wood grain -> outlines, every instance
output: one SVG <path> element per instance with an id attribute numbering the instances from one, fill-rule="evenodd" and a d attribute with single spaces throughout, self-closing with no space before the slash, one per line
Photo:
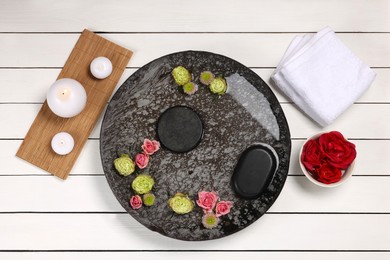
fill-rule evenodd
<path id="1" fill-rule="evenodd" d="M 70 175 L 65 183 L 60 179 L 43 176 L 25 176 L 21 177 L 9 176 L 1 176 L 0 189 L 3 194 L 0 198 L 1 209 L 5 212 L 47 212 L 104 213 L 127 213 L 119 203 L 107 183 L 105 176 L 76 176 Z M 369 214 L 381 212 L 390 215 L 390 203 L 382 203 L 379 197 L 390 198 L 390 177 L 367 176 L 363 177 L 354 176 L 346 183 L 329 191 L 313 184 L 304 176 L 288 176 L 284 187 L 280 195 L 268 212 L 284 214 L 307 213 L 321 213 L 325 212 L 338 213 L 365 213 Z M 190 194 L 190 198 L 196 198 L 195 194 Z M 368 191 L 368 187 L 376 187 Z M 166 203 L 160 200 L 159 203 Z"/>
<path id="2" fill-rule="evenodd" d="M 390 0 L 322 0 L 318 1 L 302 0 L 262 0 L 168 1 L 148 0 L 140 1 L 72 0 L 56 2 L 45 0 L 24 1 L 2 0 L 0 6 L 0 183 L 0 259 L 113 259 L 214 259 L 331 259 L 335 260 L 390 259 L 390 217 L 389 213 L 390 157 L 389 113 L 390 109 Z M 188 49 L 213 51 L 233 58 L 250 67 L 267 81 L 294 35 L 317 31 L 327 25 L 331 26 L 346 45 L 368 65 L 376 67 L 377 78 L 365 95 L 337 122 L 327 129 L 345 131 L 357 145 L 359 159 L 352 180 L 336 189 L 322 189 L 311 184 L 302 176 L 289 176 L 285 188 L 269 213 L 247 229 L 220 240 L 198 243 L 182 242 L 162 237 L 148 230 L 126 214 L 111 192 L 104 178 L 99 156 L 99 122 L 83 149 L 67 181 L 51 177 L 39 168 L 22 161 L 15 154 L 45 99 L 46 90 L 59 74 L 82 30 L 86 27 L 136 53 L 119 81 L 119 85 L 139 67 L 162 55 Z M 301 138 L 325 130 L 314 126 L 293 104 L 283 104 L 294 138 Z M 293 139 L 290 174 L 301 174 L 298 164 L 298 152 L 304 139 Z M 284 96 L 278 95 L 279 102 L 289 102 Z M 129 251 L 114 251 L 121 248 Z M 32 214 L 28 211 L 40 211 Z"/>
<path id="3" fill-rule="evenodd" d="M 94 30 L 114 32 L 254 32 L 288 32 L 317 31 L 325 25 L 329 25 L 338 31 L 382 31 L 390 31 L 390 2 L 386 0 L 322 0 L 318 1 L 296 0 L 292 1 L 278 0 L 248 0 L 241 2 L 234 0 L 213 0 L 184 1 L 179 0 L 161 1 L 144 0 L 138 1 L 116 0 L 114 5 L 111 1 L 99 0 L 69 0 L 53 4 L 48 0 L 37 0 L 27 4 L 21 4 L 17 1 L 11 0 L 2 0 L 0 11 L 0 31 L 5 32 L 79 32 L 84 28 L 86 23 Z M 84 10 L 90 10 L 87 14 Z"/>
<path id="4" fill-rule="evenodd" d="M 66 78 L 72 78 L 80 82 L 84 87 L 87 93 L 87 104 L 83 111 L 77 116 L 70 118 L 63 118 L 59 117 L 52 112 L 45 101 L 19 149 L 16 155 L 21 158 L 45 170 L 62 179 L 67 178 L 83 147 L 93 129 L 121 76 L 132 55 L 132 52 L 101 37 L 87 30 L 84 30 L 57 79 Z M 71 134 L 75 141 L 75 145 L 71 153 L 65 156 L 56 154 L 51 148 L 51 140 L 57 132 L 67 132 Z M 103 80 L 95 79 L 91 74 L 89 70 L 89 66 L 92 60 L 100 56 L 104 56 L 110 59 L 113 65 L 113 72 L 109 77 Z"/>
<path id="5" fill-rule="evenodd" d="M 108 34 L 100 33 L 106 38 L 136 52 L 131 61 L 131 67 L 140 67 L 161 56 L 176 52 L 188 50 L 196 50 L 209 51 L 227 56 L 249 67 L 276 67 L 291 41 L 297 35 L 303 35 L 299 33 L 232 33 L 228 34 L 192 33 L 150 33 L 128 34 L 112 33 Z M 48 67 L 61 67 L 79 34 L 16 34 L 0 34 L 0 67 L 21 67 L 25 68 Z M 341 41 L 369 66 L 374 67 L 390 67 L 390 60 L 383 57 L 389 57 L 390 49 L 390 33 L 336 33 Z M 18 52 L 12 51 L 17 48 Z"/>
<path id="6" fill-rule="evenodd" d="M 331 125 L 325 128 L 322 128 L 304 114 L 293 104 L 281 104 L 288 121 L 292 138 L 306 138 L 319 132 L 337 130 L 343 133 L 346 137 L 354 139 L 390 139 L 390 125 L 387 120 L 390 118 L 390 104 L 354 104 L 345 112 Z M 0 121 L 3 125 L 0 129 L 0 136 L 4 138 L 14 139 L 24 137 L 28 128 L 31 124 L 41 105 L 39 104 L 0 104 Z M 100 131 L 101 117 L 90 136 L 92 138 L 99 138 Z"/>
<path id="7" fill-rule="evenodd" d="M 356 145 L 358 153 L 358 162 L 355 166 L 353 175 L 389 176 L 390 162 L 390 140 L 359 140 L 353 139 L 352 142 Z M 34 175 L 42 175 L 42 170 L 30 164 L 22 163 L 20 159 L 14 156 L 22 141 L 20 140 L 0 140 L 0 158 L 1 164 L 0 171 L 0 175 L 17 176 L 21 174 Z M 104 175 L 100 159 L 99 144 L 99 140 L 94 139 L 88 140 L 83 149 L 83 151 L 80 155 L 72 170 L 72 174 L 79 175 Z M 292 146 L 289 175 L 303 175 L 298 162 L 299 152 L 304 142 L 303 140 L 292 140 Z M 371 151 L 381 151 L 377 153 Z"/>
<path id="8" fill-rule="evenodd" d="M 116 213 L 105 214 L 65 213 L 17 214 L 5 213 L 0 215 L 0 229 L 4 234 L 8 234 L 1 242 L 1 247 L 10 250 L 84 250 L 172 250 L 180 251 L 203 250 L 297 250 L 351 250 L 390 250 L 390 234 L 390 214 L 266 214 L 250 226 L 230 236 L 214 240 L 193 242 L 176 240 L 163 236 L 144 227 L 128 214 Z M 228 258 L 232 259 L 244 259 L 242 258 Z"/>
<path id="9" fill-rule="evenodd" d="M 244 251 L 222 252 L 209 252 L 211 251 L 189 252 L 184 251 L 182 252 L 162 251 L 156 252 L 141 251 L 136 251 L 118 252 L 114 251 L 102 252 L 90 252 L 86 251 L 70 252 L 22 252 L 16 253 L 4 252 L 0 252 L 0 258 L 10 260 L 45 260 L 60 259 L 83 260 L 87 259 L 102 260 L 110 259 L 111 260 L 127 260 L 131 259 L 154 260 L 158 259 L 161 260 L 200 260 L 216 260 L 239 259 L 257 259 L 278 260 L 282 259 L 297 260 L 310 260 L 314 259 L 319 260 L 340 259 L 349 260 L 362 260 L 373 259 L 374 256 L 376 260 L 388 260 L 390 257 L 390 252 L 347 252 L 343 251 L 339 252 L 296 252 L 292 251 L 276 252 L 248 252 Z"/>
<path id="10" fill-rule="evenodd" d="M 0 88 L 0 103 L 15 102 L 21 103 L 30 102 L 44 102 L 45 98 L 45 92 L 47 88 L 58 74 L 61 69 L 57 68 L 51 68 L 45 69 L 39 68 L 37 69 L 0 69 L 0 85 L 9 86 L 6 88 Z M 390 68 L 375 68 L 374 70 L 377 75 L 374 81 L 368 90 L 364 93 L 362 97 L 357 100 L 358 103 L 383 103 L 385 102 L 390 103 L 390 88 L 388 87 L 390 84 Z M 291 100 L 287 98 L 274 87 L 270 80 L 270 77 L 274 70 L 273 68 L 253 68 L 252 70 L 264 80 L 275 94 L 280 103 L 291 102 Z M 137 70 L 134 68 L 127 68 L 120 79 L 117 86 L 118 87 L 130 76 Z M 28 88 L 24 87 L 28 85 Z"/>

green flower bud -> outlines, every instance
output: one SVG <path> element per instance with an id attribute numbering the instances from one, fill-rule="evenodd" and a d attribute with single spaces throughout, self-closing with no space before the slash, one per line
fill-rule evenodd
<path id="1" fill-rule="evenodd" d="M 182 86 L 191 81 L 192 77 L 189 71 L 185 68 L 181 66 L 177 66 L 179 67 L 174 68 L 172 72 L 172 74 L 176 83 L 181 86 Z"/>
<path id="2" fill-rule="evenodd" d="M 155 196 L 154 195 L 150 193 L 147 193 L 143 195 L 143 202 L 145 206 L 150 206 L 154 205 L 155 200 Z"/>
<path id="3" fill-rule="evenodd" d="M 198 85 L 192 82 L 190 82 L 186 83 L 183 87 L 183 90 L 185 94 L 191 95 L 195 93 L 198 89 Z"/>
<path id="4" fill-rule="evenodd" d="M 217 77 L 219 78 L 215 78 L 210 84 L 209 87 L 211 92 L 215 94 L 225 94 L 227 89 L 227 85 L 225 80 L 223 78 Z"/>
<path id="5" fill-rule="evenodd" d="M 132 185 L 133 190 L 138 194 L 144 194 L 149 192 L 153 187 L 154 183 L 155 183 L 153 178 L 151 176 L 144 174 L 140 174 L 142 175 L 139 175 L 133 180 Z"/>
<path id="6" fill-rule="evenodd" d="M 135 164 L 133 160 L 126 154 L 121 154 L 120 157 L 114 160 L 114 166 L 118 173 L 124 176 L 127 176 L 131 174 L 135 171 Z"/>
<path id="7" fill-rule="evenodd" d="M 200 75 L 200 79 L 201 83 L 202 83 L 208 86 L 214 79 L 215 77 L 213 73 L 209 71 L 203 71 Z"/>
<path id="8" fill-rule="evenodd" d="M 218 217 L 216 217 L 216 215 L 212 213 L 207 213 L 203 216 L 202 221 L 202 223 L 205 228 L 210 229 L 211 229 L 217 226 L 219 221 Z"/>
<path id="9" fill-rule="evenodd" d="M 184 214 L 188 213 L 192 211 L 194 207 L 194 202 L 188 198 L 188 196 L 184 194 L 180 193 L 176 193 L 174 197 L 170 198 L 168 202 L 169 206 L 175 213 L 180 214 Z"/>

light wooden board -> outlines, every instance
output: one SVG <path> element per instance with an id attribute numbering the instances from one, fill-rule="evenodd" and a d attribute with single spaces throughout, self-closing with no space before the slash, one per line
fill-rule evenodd
<path id="1" fill-rule="evenodd" d="M 87 30 L 84 30 L 57 79 L 66 78 L 71 78 L 76 80 L 82 84 L 87 94 L 87 104 L 83 111 L 77 116 L 70 118 L 61 118 L 53 113 L 46 102 L 41 107 L 16 155 L 21 158 L 45 170 L 62 179 L 67 178 L 83 147 L 107 103 L 111 95 L 132 55 L 132 52 L 101 37 Z M 59 132 L 66 132 L 72 135 L 75 141 L 73 151 L 65 156 L 56 154 L 52 149 L 50 145 L 52 137 Z M 94 78 L 90 72 L 89 66 L 94 58 L 101 56 L 106 57 L 112 62 L 113 71 L 110 76 L 103 80 Z"/>
<path id="2" fill-rule="evenodd" d="M 0 85 L 7 86 L 6 88 L 0 88 L 0 103 L 15 102 L 19 103 L 34 102 L 40 103 L 45 101 L 45 92 L 59 73 L 61 69 L 54 68 L 42 69 L 0 69 Z M 385 102 L 390 103 L 390 69 L 384 68 L 375 68 L 374 70 L 377 75 L 373 83 L 360 99 L 357 100 L 356 103 L 383 103 Z M 265 69 L 254 68 L 252 70 L 262 78 L 274 92 L 280 102 L 292 102 L 282 94 L 273 85 L 270 81 L 270 77 L 274 70 L 273 68 Z M 124 72 L 117 85 L 117 89 L 130 76 L 138 69 L 135 68 L 127 68 Z"/>
<path id="3" fill-rule="evenodd" d="M 200 34 L 188 33 L 183 34 L 171 33 L 166 34 L 162 33 L 118 34 L 99 34 L 112 41 L 117 43 L 126 48 L 133 50 L 135 53 L 129 66 L 134 67 L 139 67 L 161 56 L 171 53 L 186 50 L 198 50 L 209 51 L 225 55 L 238 61 L 249 67 L 276 67 L 292 39 L 298 33 L 254 33 L 212 34 L 204 33 Z M 2 45 L 0 49 L 0 67 L 61 67 L 65 61 L 79 35 L 80 34 L 20 34 L 0 34 L 0 41 Z M 383 58 L 389 56 L 390 46 L 390 34 L 384 33 L 337 33 L 341 40 L 361 59 L 371 67 L 390 67 L 390 59 Z M 17 49 L 17 53 L 11 51 Z"/>
<path id="4" fill-rule="evenodd" d="M 291 1 L 275 0 L 271 1 L 263 0 L 247 0 L 240 3 L 234 0 L 226 0 L 210 1 L 204 0 L 184 3 L 180 0 L 168 1 L 129 1 L 123 0 L 115 1 L 115 4 L 101 0 L 71 0 L 53 5 L 49 0 L 25 4 L 18 4 L 18 1 L 8 0 L 3 0 L 0 12 L 0 31 L 7 32 L 31 32 L 42 31 L 57 32 L 74 31 L 79 32 L 87 25 L 95 30 L 121 32 L 131 32 L 160 31 L 167 32 L 178 31 L 187 32 L 192 31 L 201 32 L 210 31 L 214 32 L 249 31 L 253 32 L 264 31 L 270 32 L 279 31 L 283 32 L 312 31 L 318 31 L 325 23 L 340 31 L 390 31 L 389 2 L 385 0 L 327 0 L 313 1 L 297 0 Z"/>
<path id="5" fill-rule="evenodd" d="M 347 138 L 366 138 L 389 139 L 390 135 L 390 126 L 387 121 L 390 117 L 390 104 L 357 104 L 353 105 L 340 116 L 329 126 L 322 128 L 316 124 L 293 105 L 289 104 L 282 104 L 282 107 L 285 113 L 290 128 L 291 136 L 295 138 L 306 138 L 320 132 L 325 132 L 335 130 L 342 132 Z"/>
<path id="6" fill-rule="evenodd" d="M 390 250 L 390 224 L 390 215 L 378 214 L 267 214 L 247 228 L 231 236 L 216 240 L 192 242 L 175 240 L 151 231 L 147 229 L 126 214 L 90 214 L 76 213 L 30 214 L 0 214 L 0 231 L 8 236 L 0 241 L 2 249 L 17 250 L 45 249 L 68 250 L 86 249 L 91 250 L 310 250 L 314 248 L 318 250 Z"/>
<path id="7" fill-rule="evenodd" d="M 45 176 L 26 176 L 18 178 L 10 176 L 1 176 L 0 188 L 2 192 L 0 203 L 4 212 L 119 212 L 125 212 L 116 199 L 110 189 L 104 176 L 70 176 L 66 182 Z M 320 213 L 324 212 L 339 213 L 376 213 L 380 212 L 390 214 L 390 204 L 377 198 L 390 198 L 390 177 L 354 177 L 342 186 L 331 190 L 318 187 L 309 182 L 304 176 L 288 176 L 282 192 L 269 212 L 274 213 Z M 368 188 L 375 187 L 375 189 Z"/>
<path id="8" fill-rule="evenodd" d="M 356 145 L 358 153 L 358 161 L 355 165 L 353 175 L 390 175 L 390 159 L 390 140 L 350 140 Z M 9 175 L 13 176 L 28 175 L 47 175 L 41 169 L 30 164 L 23 163 L 20 159 L 14 156 L 22 141 L 20 140 L 0 140 L 0 161 L 2 162 L 0 166 L 0 175 Z M 76 162 L 71 174 L 81 175 L 96 174 L 103 174 L 103 170 L 100 162 L 99 139 L 88 140 L 79 158 Z M 289 172 L 290 175 L 303 175 L 299 165 L 298 159 L 299 151 L 303 144 L 304 140 L 292 140 L 292 148 Z M 381 151 L 379 152 L 372 152 L 374 151 Z"/>
<path id="9" fill-rule="evenodd" d="M 118 252 L 114 251 L 110 252 L 87 252 L 22 252 L 18 254 L 12 253 L 4 253 L 0 252 L 0 259 L 15 260 L 19 259 L 28 260 L 48 260 L 57 259 L 66 260 L 64 259 L 79 260 L 91 259 L 98 260 L 104 260 L 108 259 L 113 260 L 127 260 L 131 259 L 154 260 L 158 259 L 161 260 L 200 260 L 198 259 L 207 260 L 245 259 L 257 259 L 278 260 L 282 259 L 299 260 L 310 260 L 314 259 L 319 260 L 340 259 L 347 260 L 365 260 L 369 259 L 382 260 L 388 260 L 390 256 L 389 252 L 318 252 L 296 252 L 292 251 L 280 252 L 247 252 L 243 251 L 223 252 L 208 251 L 202 252 L 174 252 L 170 251 L 148 252 L 131 251 L 127 252 Z"/>
<path id="10" fill-rule="evenodd" d="M 0 192 L 0 259 L 224 259 L 338 259 L 390 259 L 390 216 L 389 212 L 390 148 L 389 122 L 390 98 L 390 0 L 293 0 L 249 0 L 245 1 L 225 0 L 185 2 L 177 0 L 168 1 L 134 1 L 72 0 L 53 3 L 49 0 L 19 1 L 1 0 L 0 8 Z M 229 56 L 248 66 L 267 81 L 293 37 L 306 32 L 315 32 L 327 25 L 331 26 L 346 45 L 378 73 L 371 88 L 340 119 L 325 130 L 335 129 L 346 133 L 357 146 L 359 158 L 351 181 L 336 189 L 320 189 L 308 182 L 299 170 L 298 153 L 304 139 L 310 135 L 324 130 L 312 123 L 274 88 L 277 97 L 283 104 L 293 137 L 290 169 L 285 188 L 269 212 L 252 226 L 224 239 L 199 243 L 182 242 L 162 237 L 146 229 L 125 213 L 111 193 L 103 175 L 99 154 L 99 122 L 93 131 L 72 171 L 70 178 L 65 182 L 13 156 L 45 99 L 46 90 L 57 77 L 82 30 L 88 28 L 104 37 L 136 52 L 120 80 L 119 85 L 137 69 L 152 60 L 168 53 L 191 49 L 211 51 Z M 26 211 L 41 212 L 31 214 Z"/>
<path id="11" fill-rule="evenodd" d="M 390 139 L 390 126 L 387 121 L 390 117 L 390 104 L 354 104 L 331 125 L 325 128 L 321 128 L 296 108 L 294 104 L 281 104 L 288 121 L 292 138 L 306 138 L 319 132 L 333 130 L 341 131 L 347 138 L 363 138 L 386 139 Z M 0 122 L 4 122 L 0 130 L 0 135 L 4 138 L 23 138 L 26 134 L 29 127 L 33 121 L 41 106 L 40 104 L 0 104 Z M 93 138 L 98 138 L 100 134 L 101 116 L 90 136 Z"/>

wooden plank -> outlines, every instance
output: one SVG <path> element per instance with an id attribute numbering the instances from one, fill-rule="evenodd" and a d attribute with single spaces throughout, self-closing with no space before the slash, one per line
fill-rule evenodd
<path id="1" fill-rule="evenodd" d="M 0 69 L 0 85 L 5 87 L 0 89 L 0 103 L 15 102 L 21 103 L 36 102 L 44 102 L 45 98 L 45 94 L 47 90 L 62 69 Z M 367 91 L 356 103 L 376 102 L 381 103 L 385 102 L 390 103 L 390 69 L 384 68 L 375 68 L 374 70 L 377 74 L 376 78 L 371 86 Z M 254 68 L 252 70 L 268 83 L 280 102 L 292 102 L 277 90 L 270 81 L 270 77 L 274 69 L 264 69 Z M 126 68 L 117 85 L 116 89 L 130 76 L 136 71 L 136 69 Z"/>
<path id="2" fill-rule="evenodd" d="M 31 164 L 26 163 L 15 155 L 23 140 L 0 140 L 0 161 L 2 162 L 2 166 L 0 168 L 0 175 L 14 175 L 16 176 L 21 174 L 25 175 L 36 174 L 49 174 L 38 167 Z M 99 144 L 99 140 L 88 140 L 83 148 L 83 149 L 70 174 L 103 174 L 103 171 L 100 159 Z"/>
<path id="3" fill-rule="evenodd" d="M 69 1 L 54 3 L 44 0 L 20 3 L 16 1 L 2 0 L 0 11 L 0 83 L 0 102 L 43 102 L 45 91 L 33 86 L 53 82 L 78 36 L 67 32 L 80 32 L 86 24 L 93 30 L 109 33 L 102 35 L 138 51 L 130 66 L 139 67 L 159 56 L 187 48 L 220 52 L 252 67 L 275 67 L 293 36 L 300 32 L 315 32 L 327 24 L 339 32 L 352 32 L 338 36 L 360 57 L 371 66 L 382 67 L 384 78 L 379 74 L 371 89 L 358 101 L 362 103 L 389 103 L 389 33 L 382 34 L 373 32 L 390 32 L 390 0 L 346 0 L 312 1 L 304 0 L 284 1 L 250 0 L 244 3 L 231 0 L 185 3 L 175 0 L 169 3 L 156 1 L 118 1 L 114 4 L 103 0 Z M 177 241 L 160 236 L 147 230 L 125 214 L 100 213 L 96 214 L 12 214 L 0 213 L 0 259 L 122 259 L 126 258 L 155 259 L 258 259 L 262 257 L 268 259 L 390 259 L 390 216 L 386 202 L 389 177 L 354 177 L 339 189 L 321 190 L 307 182 L 303 176 L 289 176 L 284 190 L 269 214 L 247 229 L 221 240 L 193 243 Z M 6 194 L 0 200 L 0 209 L 47 209 L 102 209 L 115 210 L 118 205 L 102 176 L 71 176 L 67 182 L 45 176 L 1 177 L 0 190 Z M 389 175 L 389 147 L 388 104 L 363 104 L 353 107 L 341 120 L 332 125 L 337 130 L 345 131 L 353 138 L 373 138 L 376 140 L 354 140 L 358 148 L 359 162 L 356 167 L 356 175 Z M 0 106 L 0 138 L 23 138 L 26 130 L 39 110 L 39 105 L 30 107 L 23 105 Z M 12 155 L 22 140 L 0 140 L 0 174 L 42 174 L 43 172 L 23 163 Z M 73 170 L 79 174 L 101 173 L 97 139 L 87 142 Z M 283 105 L 295 138 L 303 138 L 320 130 L 291 105 Z M 58 70 L 47 79 L 46 71 L 34 74 L 35 67 L 50 67 L 50 71 Z M 2 34 L 1 32 L 60 32 L 60 34 Z M 303 140 L 294 140 L 292 158 L 296 158 Z M 334 211 L 338 214 L 301 214 L 305 210 Z M 299 171 L 297 160 L 291 160 L 290 173 L 295 174 Z M 236 34 L 187 34 L 194 32 L 240 32 Z M 109 249 L 136 250 L 133 252 L 89 252 Z M 44 250 L 75 249 L 80 252 L 36 252 Z M 278 208 L 291 212 L 301 210 L 298 214 L 274 214 Z M 370 214 L 340 214 L 336 212 L 356 212 L 363 209 Z M 10 248 L 35 251 L 31 252 L 4 252 Z M 282 250 L 278 252 L 254 252 L 249 250 Z M 10 66 L 23 69 L 8 74 Z M 242 250 L 238 252 L 216 252 L 212 250 Z M 98 137 L 100 126 L 94 130 L 93 137 Z M 205 2 L 207 7 L 217 12 L 204 12 Z M 283 102 L 289 101 L 277 93 L 279 100 Z M 195 250 L 210 250 L 214 252 L 192 252 Z M 366 252 L 370 250 L 388 250 L 385 252 Z M 154 34 L 140 34 L 136 32 L 157 32 Z M 135 32 L 133 36 L 121 32 Z M 179 250 L 162 252 L 153 250 Z M 185 32 L 180 34 L 163 32 Z M 260 34 L 256 32 L 278 32 Z"/>
<path id="4" fill-rule="evenodd" d="M 87 93 L 87 103 L 82 113 L 75 117 L 69 118 L 60 118 L 52 112 L 45 101 L 28 132 L 16 155 L 21 158 L 45 170 L 62 179 L 66 179 L 79 155 L 83 147 L 105 107 L 118 81 L 131 57 L 132 52 L 101 37 L 85 29 L 75 46 L 58 78 L 71 78 L 80 82 L 84 87 Z M 56 154 L 50 147 L 50 143 L 53 136 L 57 133 L 65 131 L 71 134 L 75 141 L 75 145 L 71 153 L 64 156 Z M 111 60 L 113 67 L 113 72 L 107 79 L 101 80 L 95 78 L 90 74 L 89 65 L 93 59 L 100 56 L 104 56 Z"/>
<path id="5" fill-rule="evenodd" d="M 281 104 L 288 121 L 292 138 L 306 138 L 322 131 L 337 130 L 345 134 L 346 138 L 360 138 L 383 139 L 390 139 L 390 126 L 387 121 L 390 117 L 390 104 L 354 104 L 332 124 L 328 127 L 322 128 L 308 118 L 292 104 Z M 28 129 L 39 110 L 41 104 L 0 104 L 0 122 L 2 122 L 2 126 L 0 129 L 0 138 L 23 138 L 26 134 Z M 99 138 L 100 131 L 101 117 L 95 127 L 90 136 L 93 138 Z"/>
<path id="6" fill-rule="evenodd" d="M 110 189 L 104 176 L 70 176 L 66 182 L 53 178 L 42 176 L 24 176 L 19 178 L 11 176 L 0 176 L 0 189 L 3 193 L 0 197 L 1 212 L 102 212 L 125 212 L 116 199 Z M 390 177 L 354 177 L 340 187 L 332 189 L 325 189 L 314 185 L 303 176 L 288 176 L 286 183 L 279 197 L 269 212 L 282 213 L 305 213 L 309 212 L 320 213 L 324 212 L 351 213 L 390 213 L 390 204 L 387 200 L 377 199 L 390 197 Z"/>
<path id="7" fill-rule="evenodd" d="M 390 8 L 388 0 L 376 0 L 374 4 L 369 0 L 347 0 L 309 1 L 301 0 L 289 1 L 277 0 L 271 1 L 249 0 L 239 4 L 235 0 L 201 1 L 184 3 L 178 0 L 166 2 L 154 1 L 116 1 L 114 5 L 102 0 L 87 0 L 83 1 L 69 0 L 63 3 L 53 3 L 43 0 L 21 5 L 11 0 L 3 0 L 0 12 L 0 31 L 5 32 L 34 32 L 38 31 L 45 32 L 80 32 L 87 23 L 94 30 L 104 31 L 145 32 L 153 32 L 157 31 L 170 32 L 185 31 L 206 32 L 243 31 L 260 32 L 315 31 L 328 24 L 338 31 L 390 31 L 390 22 L 388 12 Z M 88 14 L 83 11 L 90 10 Z"/>
<path id="8" fill-rule="evenodd" d="M 290 128 L 291 136 L 295 138 L 306 138 L 320 132 L 324 132 L 328 131 L 337 130 L 343 133 L 348 138 L 365 138 L 388 139 L 390 138 L 390 124 L 388 124 L 388 120 L 390 117 L 390 104 L 354 104 L 330 125 L 324 128 L 322 128 L 315 123 L 308 117 L 305 115 L 293 105 L 289 104 L 282 104 L 282 107 L 285 113 Z"/>
<path id="9" fill-rule="evenodd" d="M 0 104 L 0 122 L 2 122 L 2 128 L 0 128 L 0 138 L 24 138 L 27 133 L 29 128 L 33 122 L 39 111 L 42 106 L 41 104 Z M 100 128 L 102 117 L 102 115 L 96 124 L 94 129 L 90 135 L 90 137 L 96 138 L 99 137 Z"/>
<path id="10" fill-rule="evenodd" d="M 291 41 L 298 33 L 265 33 L 205 34 L 188 33 L 184 34 L 167 33 L 113 34 L 99 34 L 106 38 L 136 52 L 129 66 L 134 67 L 140 67 L 153 60 L 167 54 L 187 50 L 201 50 L 214 52 L 228 56 L 250 67 L 276 67 Z M 0 34 L 0 41 L 2 48 L 0 48 L 0 67 L 62 67 L 79 35 L 75 34 Z M 390 67 L 390 59 L 388 59 L 390 48 L 390 33 L 337 33 L 341 40 L 360 58 L 371 67 Z"/>
<path id="11" fill-rule="evenodd" d="M 9 102 L 14 103 L 43 103 L 46 98 L 46 93 L 51 85 L 56 79 L 61 70 L 62 69 L 0 69 L 0 85 L 7 86 L 6 88 L 0 88 L 0 103 L 5 103 Z M 123 83 L 126 79 L 136 71 L 136 69 L 128 69 L 123 72 L 113 92 L 114 93 Z"/>
<path id="12" fill-rule="evenodd" d="M 2 250 L 51 250 L 151 250 L 288 250 L 390 250 L 390 215 L 370 214 L 270 214 L 265 215 L 249 227 L 235 234 L 221 239 L 199 242 L 190 242 L 176 240 L 162 236 L 147 229 L 126 214 L 0 214 L 0 229 L 4 235 L 0 235 L 0 242 Z"/>
<path id="13" fill-rule="evenodd" d="M 354 170 L 353 175 L 389 175 L 390 163 L 390 140 L 351 140 L 356 146 L 358 157 Z M 17 176 L 21 174 L 27 175 L 47 174 L 39 168 L 29 164 L 25 163 L 14 155 L 22 141 L 20 140 L 0 140 L 0 158 L 1 164 L 0 171 L 0 175 L 13 175 Z M 88 140 L 73 168 L 71 174 L 103 174 L 103 170 L 100 161 L 99 140 Z M 304 140 L 293 140 L 289 172 L 292 175 L 303 175 L 299 165 L 298 157 L 300 148 L 303 144 Z M 371 152 L 373 151 L 381 151 L 379 152 Z"/>
<path id="14" fill-rule="evenodd" d="M 140 252 L 134 251 L 136 252 L 0 252 L 0 258 L 10 260 L 43 260 L 62 259 L 83 260 L 87 259 L 102 260 L 110 259 L 111 260 L 125 260 L 132 259 L 153 260 L 157 259 L 162 260 L 200 260 L 218 260 L 241 259 L 257 259 L 278 260 L 282 259 L 299 260 L 310 260 L 314 259 L 318 260 L 341 259 L 365 260 L 369 259 L 382 260 L 388 260 L 390 256 L 390 252 L 296 252 L 292 251 L 282 252 L 247 252 L 249 251 L 217 252 L 208 251 L 204 252 L 184 252 L 178 251 L 173 252 L 169 251 L 155 252 Z"/>

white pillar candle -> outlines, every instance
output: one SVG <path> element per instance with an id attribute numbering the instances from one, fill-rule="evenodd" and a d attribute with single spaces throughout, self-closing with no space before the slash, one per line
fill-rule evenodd
<path id="1" fill-rule="evenodd" d="M 47 101 L 49 106 L 53 113 L 61 117 L 68 118 L 75 116 L 81 112 L 84 108 L 86 104 L 87 96 L 86 92 L 83 86 L 77 81 L 73 79 L 67 78 L 62 78 L 64 79 L 57 80 L 50 88 L 47 94 Z"/>
<path id="2" fill-rule="evenodd" d="M 108 77 L 112 72 L 112 64 L 110 60 L 108 58 L 104 57 L 97 57 L 91 62 L 90 66 L 90 70 L 93 76 L 99 79 L 103 79 Z"/>
<path id="3" fill-rule="evenodd" d="M 53 137 L 51 142 L 51 146 L 54 151 L 55 152 L 60 155 L 64 155 L 68 154 L 73 150 L 74 146 L 74 140 L 72 136 L 68 133 L 64 132 L 59 132 Z"/>

